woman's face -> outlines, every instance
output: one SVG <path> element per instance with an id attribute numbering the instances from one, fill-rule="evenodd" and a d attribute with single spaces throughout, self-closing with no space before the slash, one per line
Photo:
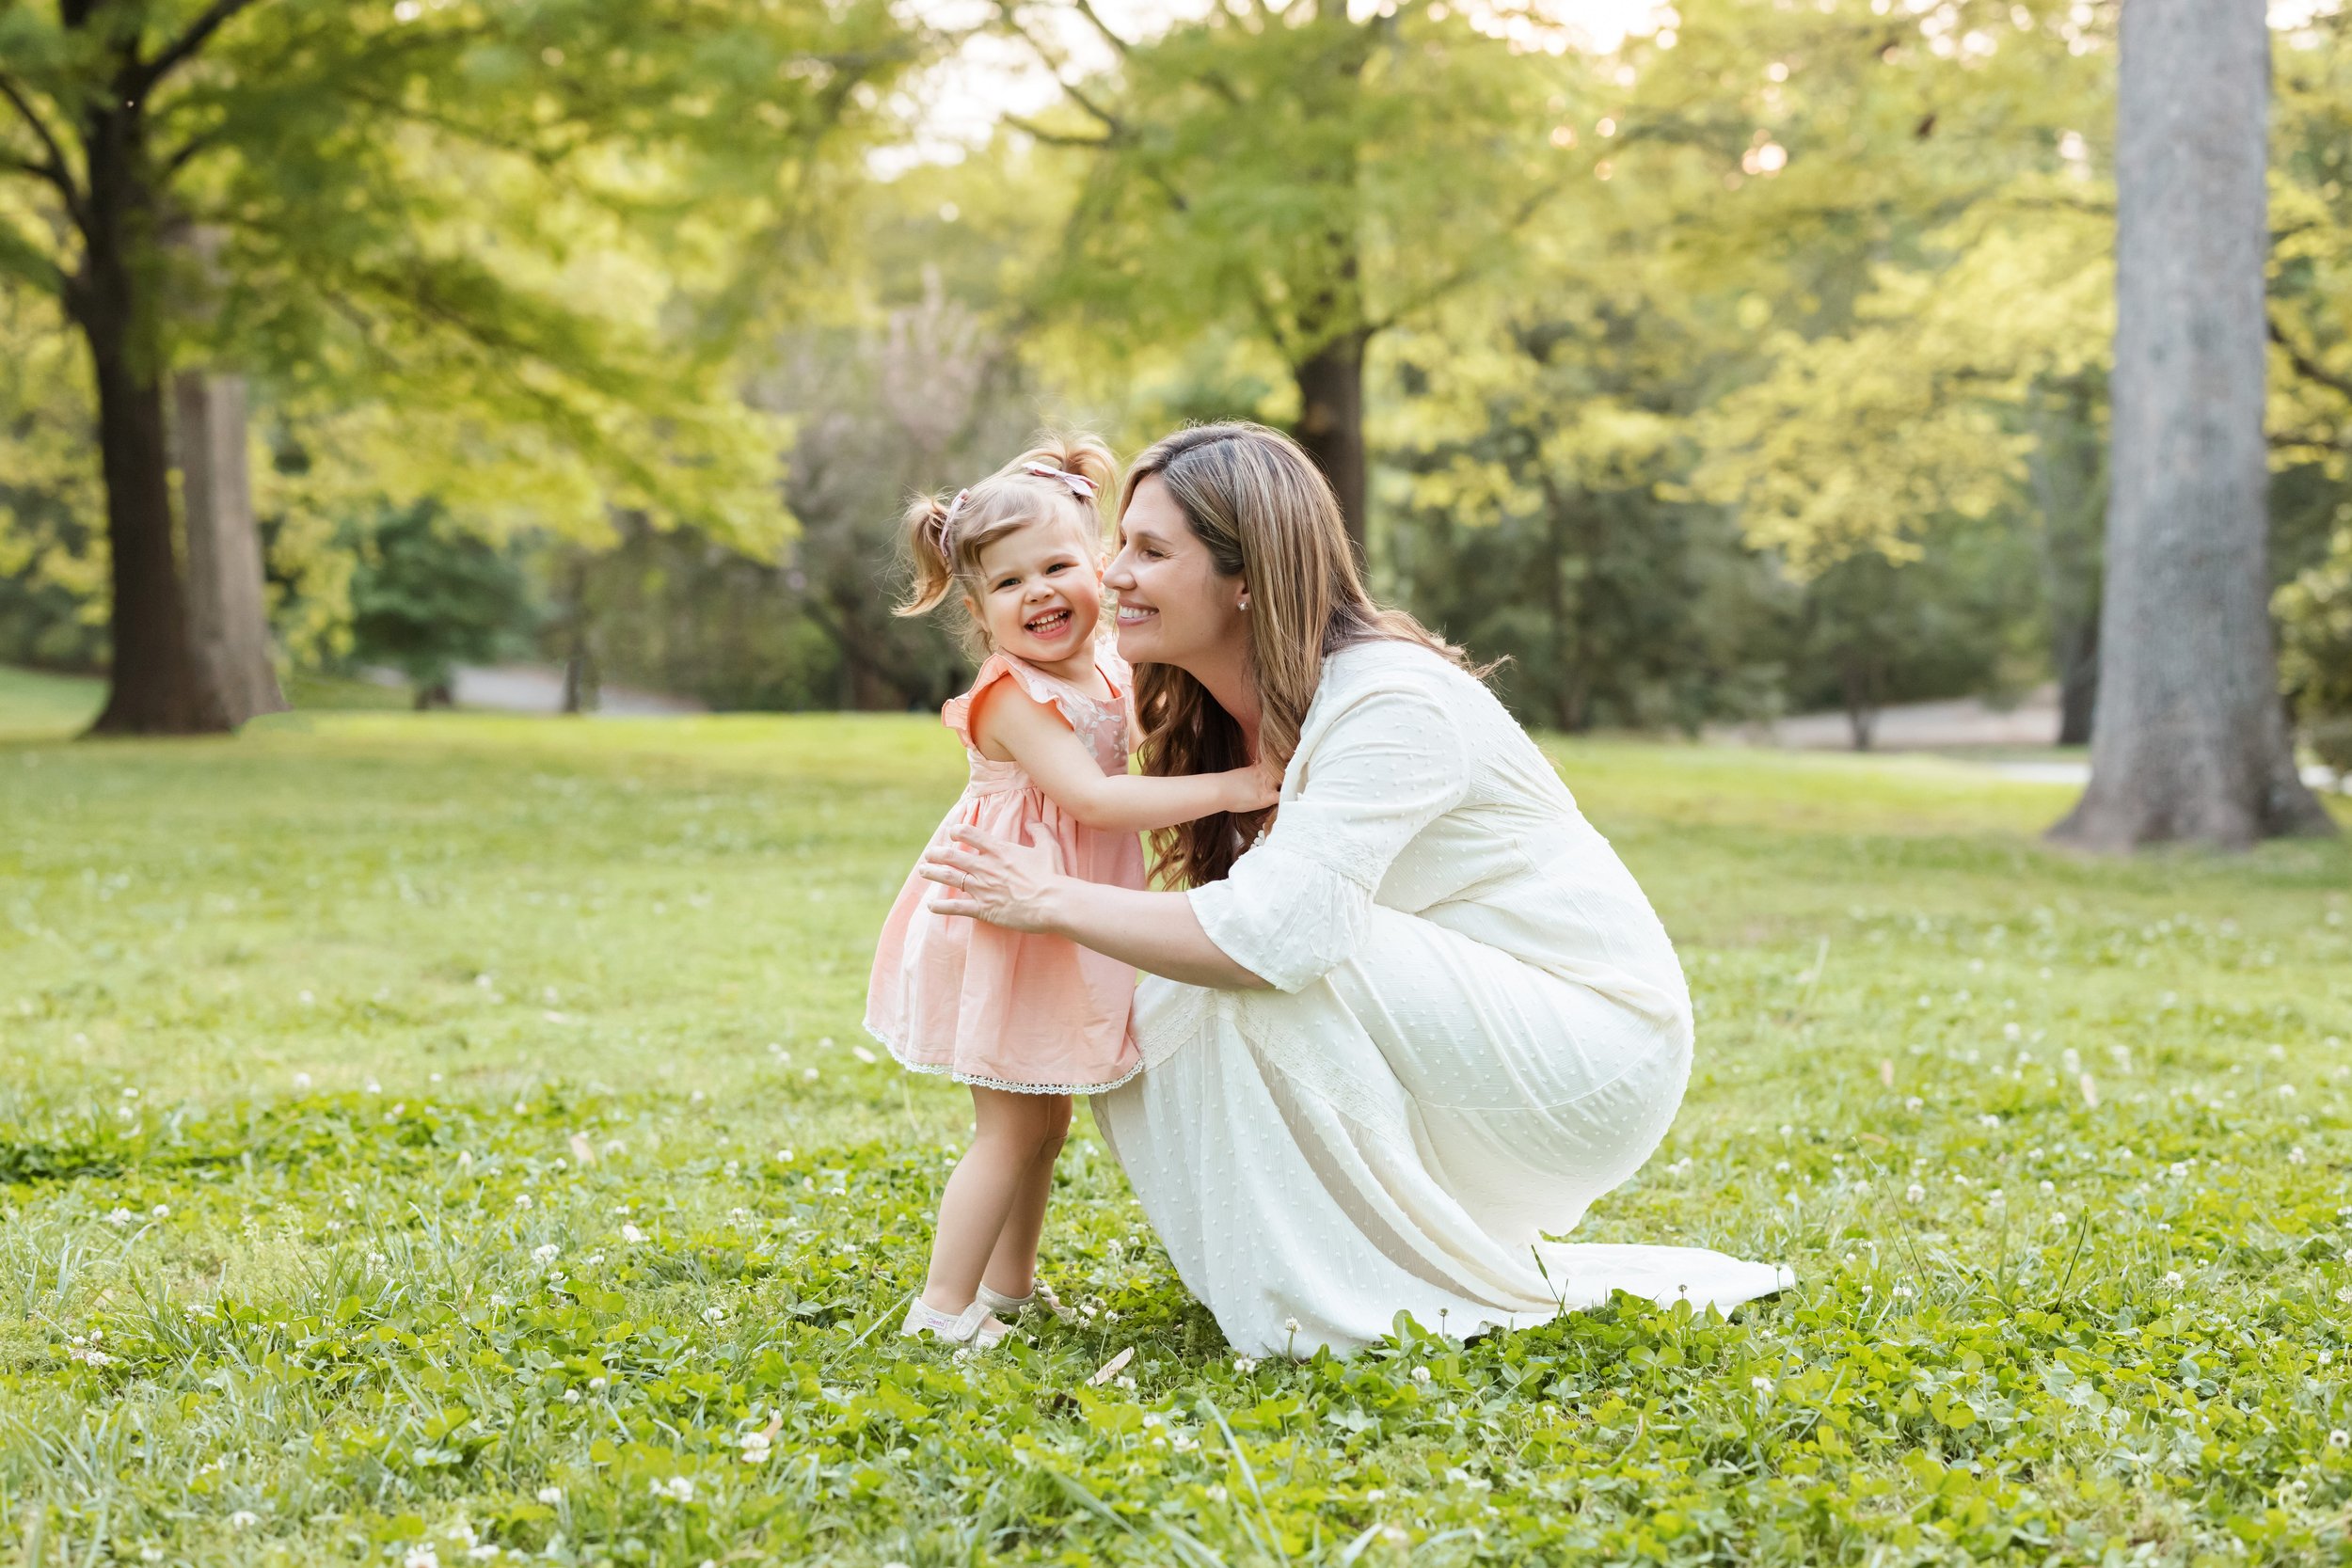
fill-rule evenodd
<path id="1" fill-rule="evenodd" d="M 1118 601 L 1118 649 L 1130 664 L 1159 663 L 1186 668 L 1230 657 L 1237 640 L 1246 634 L 1247 582 L 1243 575 L 1224 576 L 1156 474 L 1139 482 L 1120 522 L 1120 548 L 1104 578 Z"/>

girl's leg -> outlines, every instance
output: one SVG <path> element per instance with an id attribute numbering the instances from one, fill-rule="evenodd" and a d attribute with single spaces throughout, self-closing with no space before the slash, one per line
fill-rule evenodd
<path id="1" fill-rule="evenodd" d="M 929 1275 L 923 1292 L 924 1303 L 940 1311 L 960 1312 L 973 1302 L 985 1267 L 1020 1194 L 1050 1136 L 1057 1144 L 1055 1097 L 1027 1095 L 973 1086 L 977 1131 L 972 1144 L 949 1178 L 941 1201 Z M 1068 1108 L 1064 1101 L 1059 1109 L 1060 1124 L 1066 1126 Z"/>
<path id="2" fill-rule="evenodd" d="M 1037 1254 L 1049 1198 L 1054 1167 L 1066 1139 L 1073 1110 L 1069 1096 L 1040 1096 L 1052 1109 L 1045 1122 L 1046 1134 L 1020 1185 L 982 1275 L 982 1283 L 1004 1295 L 1016 1299 L 1027 1296 L 1032 1291 Z"/>

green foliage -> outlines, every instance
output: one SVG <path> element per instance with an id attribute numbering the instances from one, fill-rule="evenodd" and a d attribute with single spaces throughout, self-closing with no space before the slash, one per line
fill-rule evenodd
<path id="1" fill-rule="evenodd" d="M 1031 132 L 1052 143 L 1089 149 L 1059 265 L 1042 279 L 1044 297 L 1114 354 L 1106 371 L 1139 350 L 1193 344 L 1205 335 L 1242 342 L 1278 380 L 1339 341 L 1359 341 L 1425 313 L 1432 305 L 1504 263 L 1531 217 L 1561 191 L 1566 172 L 1544 135 L 1579 74 L 1575 61 L 1519 51 L 1475 27 L 1468 15 L 1416 0 L 1360 17 L 1326 0 L 1214 8 L 1147 41 L 1114 39 L 1115 68 L 1105 80 L 1073 85 L 1063 112 Z M 1010 24 L 1035 38 L 1043 24 L 1025 8 L 1009 8 Z"/>
<path id="2" fill-rule="evenodd" d="M 2328 557 L 2278 591 L 2274 606 L 2282 632 L 2280 676 L 2306 736 L 2320 758 L 2343 775 L 2352 775 L 2352 526 L 2336 532 Z"/>
<path id="3" fill-rule="evenodd" d="M 276 469 L 262 509 L 338 521 L 378 501 L 406 507 L 431 495 L 480 526 L 600 535 L 612 505 L 771 548 L 788 523 L 772 497 L 777 453 L 789 433 L 736 399 L 727 363 L 740 329 L 767 314 L 819 230 L 836 168 L 890 127 L 882 94 L 921 49 L 882 0 L 761 5 L 280 0 L 199 7 L 190 0 L 136 0 L 85 26 L 81 7 L 0 9 L 0 75 L 14 97 L 0 130 L 0 270 L 65 301 L 87 326 L 121 329 L 105 312 L 130 310 L 168 364 L 200 361 L 252 373 L 278 446 L 305 449 L 310 461 Z M 78 132 L 90 103 L 120 99 L 123 80 L 138 83 L 123 135 L 137 138 L 130 173 L 152 187 L 172 229 L 129 214 L 138 300 L 105 301 L 87 282 L 97 198 Z"/>
<path id="4" fill-rule="evenodd" d="M 522 568 L 514 554 L 458 528 L 432 503 L 386 513 L 365 531 L 358 547 L 358 567 L 351 586 L 353 657 L 361 663 L 386 663 L 404 672 L 417 689 L 418 705 L 449 701 L 449 687 L 458 664 L 494 661 L 525 646 L 536 612 Z"/>
<path id="5" fill-rule="evenodd" d="M 2352 913 L 2344 845 L 2277 844 L 2246 857 L 2095 863 L 2042 851 L 2032 835 L 2064 796 L 1947 764 L 1562 744 L 1563 773 L 1660 903 L 1701 1008 L 1699 1070 L 1668 1146 L 1586 1222 L 1591 1239 L 1680 1239 L 1791 1261 L 1804 1283 L 1727 1323 L 1627 1303 L 1466 1345 L 1416 1323 L 1354 1360 L 1238 1366 L 1177 1282 L 1103 1146 L 1083 1125 L 1059 1170 L 1045 1269 L 1080 1315 L 980 1360 L 896 1339 L 896 1308 L 921 1275 L 931 1204 L 968 1124 L 960 1096 L 853 1043 L 871 932 L 962 766 L 951 740 L 921 720 L 685 721 L 661 726 L 290 714 L 231 744 L 0 747 L 0 1007 L 13 1049 L 0 1081 L 1 1482 L 27 1560 L 456 1563 L 487 1547 L 560 1562 L 2329 1562 L 2347 1552 L 2352 1279 Z M 1128 1382 L 1088 1379 L 1129 1347 Z"/>
<path id="6" fill-rule="evenodd" d="M 1518 712 L 1573 734 L 1597 726 L 1696 729 L 1701 722 L 1772 707 L 1783 673 L 1769 662 L 1773 626 L 1792 596 L 1741 543 L 1722 509 L 1668 497 L 1696 458 L 1684 433 L 1693 403 L 1694 323 L 1628 285 L 1594 298 L 1587 312 L 1526 308 L 1482 350 L 1459 350 L 1442 332 L 1414 333 L 1396 351 L 1413 399 L 1379 428 L 1409 482 L 1388 536 L 1385 566 L 1416 611 L 1486 657 L 1510 657 L 1497 683 Z"/>

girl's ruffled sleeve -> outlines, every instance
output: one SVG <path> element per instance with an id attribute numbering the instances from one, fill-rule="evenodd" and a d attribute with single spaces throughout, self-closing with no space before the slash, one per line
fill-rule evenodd
<path id="1" fill-rule="evenodd" d="M 942 706 L 942 722 L 956 733 L 970 751 L 980 751 L 972 731 L 972 717 L 981 695 L 1002 679 L 1010 678 L 1039 704 L 1052 707 L 1074 729 L 1080 729 L 1086 721 L 1083 715 L 1073 711 L 1076 699 L 1066 686 L 1051 680 L 1006 655 L 995 654 L 983 662 L 969 689 Z"/>
<path id="2" fill-rule="evenodd" d="M 1468 791 L 1471 766 L 1439 689 L 1406 681 L 1367 690 L 1330 721 L 1308 757 L 1294 758 L 1291 768 L 1303 778 L 1298 793 L 1281 802 L 1275 825 L 1263 842 L 1241 855 L 1225 879 L 1191 890 L 1188 896 L 1203 930 L 1222 952 L 1279 990 L 1295 992 L 1344 960 L 1356 950 L 1376 890 L 1398 854 L 1424 828 L 1459 803 Z"/>

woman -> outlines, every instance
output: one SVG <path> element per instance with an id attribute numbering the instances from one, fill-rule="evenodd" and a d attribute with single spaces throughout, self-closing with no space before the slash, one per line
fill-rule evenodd
<path id="1" fill-rule="evenodd" d="M 1058 874 L 1049 852 L 971 834 L 925 863 L 942 909 L 1019 930 L 1050 931 L 1145 970 L 1134 1023 L 1146 1071 L 1095 1102 L 1095 1117 L 1185 1282 L 1244 1354 L 1350 1350 L 1388 1334 L 1398 1310 L 1461 1335 L 1604 1301 L 1612 1290 L 1728 1307 L 1787 1284 L 1786 1272 L 1700 1249 L 1550 1243 L 1654 1150 L 1677 1111 L 1691 1068 L 1692 1011 L 1673 947 L 1641 892 L 1530 739 L 1450 647 L 1405 615 L 1377 608 L 1363 591 L 1334 498 L 1311 460 L 1285 436 L 1255 425 L 1223 424 L 1180 432 L 1138 458 L 1121 499 L 1121 547 L 1106 579 L 1119 599 L 1120 653 L 1137 667 L 1136 701 L 1148 767 L 1170 773 L 1222 769 L 1263 758 L 1286 769 L 1274 812 L 1213 817 L 1155 835 L 1165 893 L 1094 886 Z"/>

